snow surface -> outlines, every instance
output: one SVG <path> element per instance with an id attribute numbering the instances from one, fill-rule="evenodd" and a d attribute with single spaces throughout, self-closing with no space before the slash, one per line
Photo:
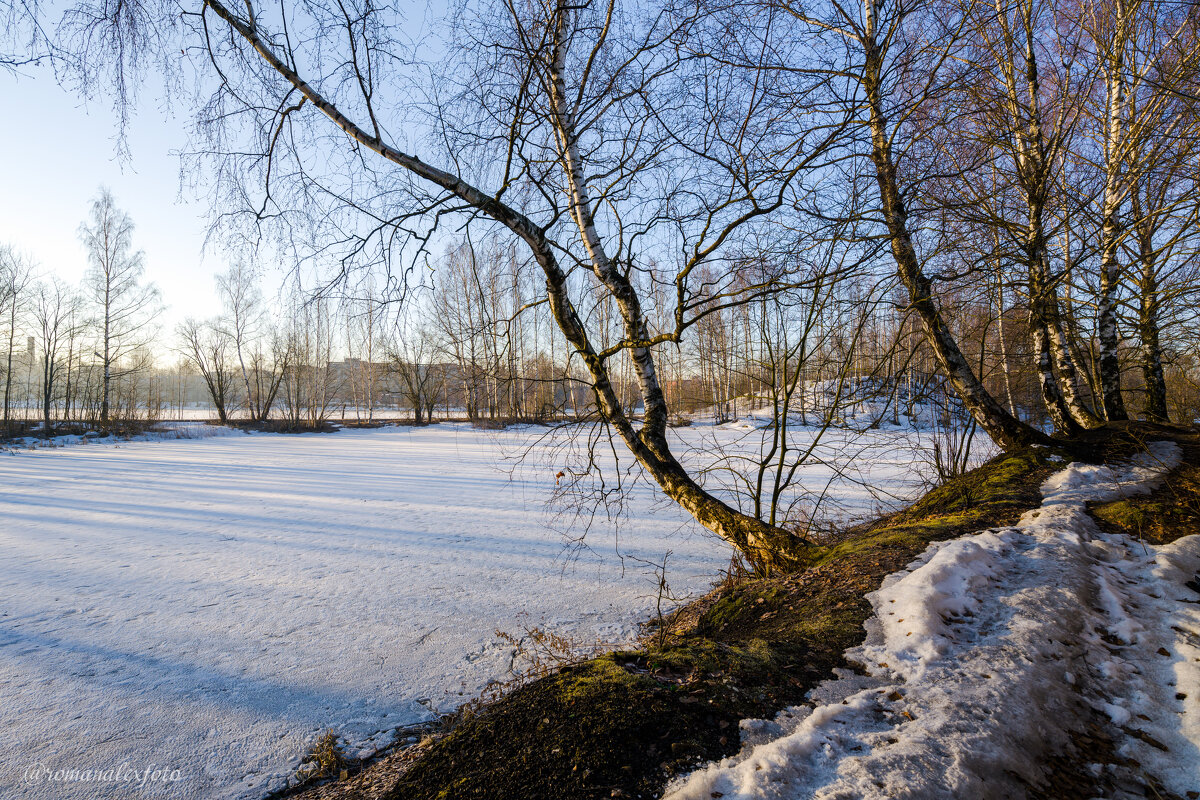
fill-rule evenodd
<path id="1" fill-rule="evenodd" d="M 1071 464 L 1043 484 L 1043 503 L 1012 528 L 985 531 L 932 546 L 904 572 L 890 576 L 869 599 L 875 609 L 864 645 L 847 651 L 848 660 L 863 666 L 863 673 L 844 670 L 809 694 L 812 705 L 793 707 L 772 721 L 744 720 L 743 752 L 683 777 L 668 793 L 669 800 L 724 798 L 1008 798 L 1025 796 L 1022 781 L 1038 783 L 1044 755 L 1061 751 L 1071 733 L 1099 711 L 1111 720 L 1118 750 L 1179 795 L 1200 789 L 1200 594 L 1183 585 L 1200 572 L 1200 536 L 1189 536 L 1163 547 L 1146 546 L 1127 537 L 1103 535 L 1086 512 L 1087 501 L 1106 501 L 1149 490 L 1181 458 L 1176 444 L 1159 442 L 1121 468 Z M 1142 740 L 1145 734 L 1166 748 L 1165 752 Z"/>
<path id="2" fill-rule="evenodd" d="M 656 581 L 643 561 L 657 561 L 671 549 L 668 577 L 675 594 L 702 593 L 728 560 L 730 551 L 644 485 L 625 503 L 619 532 L 603 515 L 594 522 L 584 550 L 565 549 L 560 516 L 545 505 L 555 488 L 554 468 L 534 462 L 511 475 L 503 460 L 541 434 L 536 429 L 486 433 L 455 423 L 422 428 L 397 427 L 311 435 L 242 434 L 164 441 L 80 443 L 79 437 L 60 437 L 57 447 L 0 451 L 0 727 L 0 798 L 186 797 L 255 798 L 284 785 L 309 745 L 326 729 L 336 729 L 362 755 L 390 742 L 396 727 L 428 718 L 430 707 L 449 710 L 507 673 L 512 651 L 494 635 L 538 626 L 587 641 L 627 642 L 654 608 Z M 910 497 L 922 487 L 908 454 L 876 437 L 873 482 L 892 495 Z M 839 487 L 828 464 L 815 464 L 806 479 L 844 494 L 846 504 L 866 515 L 879 503 L 875 496 L 853 481 Z M 53 774 L 67 769 L 113 771 L 112 780 L 72 781 Z M 180 781 L 141 780 L 145 769 L 179 770 Z M 224 430 L 203 426 L 188 437 Z"/>
<path id="3" fill-rule="evenodd" d="M 591 641 L 626 642 L 654 606 L 653 578 L 628 555 L 656 561 L 671 548 L 670 579 L 677 591 L 703 591 L 730 554 L 724 544 L 692 534 L 681 512 L 656 507 L 645 492 L 629 506 L 617 556 L 611 527 L 591 532 L 593 551 L 567 552 L 544 506 L 555 484 L 551 471 L 512 483 L 499 461 L 517 435 L 483 434 L 459 425 L 302 435 L 234 435 L 208 439 L 93 445 L 0 454 L 0 698 L 0 797 L 258 797 L 284 783 L 309 743 L 327 728 L 335 728 L 364 753 L 390 742 L 395 727 L 428 718 L 430 706 L 448 711 L 506 672 L 512 651 L 495 638 L 497 628 L 517 635 L 535 625 Z M 179 783 L 26 782 L 27 769 L 118 769 L 179 768 Z"/>

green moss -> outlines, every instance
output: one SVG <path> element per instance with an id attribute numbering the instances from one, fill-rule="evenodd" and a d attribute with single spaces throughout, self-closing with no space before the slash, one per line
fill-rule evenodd
<path id="1" fill-rule="evenodd" d="M 917 522 L 897 524 L 871 532 L 859 538 L 852 539 L 824 549 L 814 557 L 813 566 L 838 563 L 868 550 L 885 548 L 900 549 L 909 549 L 925 542 L 934 541 L 941 526 L 934 523 Z"/>
<path id="2" fill-rule="evenodd" d="M 842 640 L 858 636 L 865 617 L 863 608 L 854 603 L 825 609 L 813 609 L 808 613 L 800 614 L 795 621 L 794 629 L 796 638 L 809 639 Z M 870 606 L 864 602 L 863 606 Z"/>
<path id="3" fill-rule="evenodd" d="M 1127 532 L 1137 534 L 1146 528 L 1151 519 L 1151 514 L 1144 506 L 1135 504 L 1127 500 L 1122 500 L 1092 508 L 1092 514 L 1099 520 Z"/>
<path id="4" fill-rule="evenodd" d="M 1200 467 L 1186 463 L 1166 477 L 1163 486 L 1149 496 L 1139 496 L 1094 506 L 1088 510 L 1102 527 L 1112 532 L 1126 534 L 1158 544 L 1168 543 L 1184 536 L 1200 533 Z M 1200 461 L 1200 447 L 1188 449 L 1185 462 L 1195 463 Z"/>
<path id="5" fill-rule="evenodd" d="M 746 621 L 752 617 L 758 618 L 765 613 L 778 612 L 784 593 L 779 585 L 765 581 L 757 581 L 736 587 L 718 601 L 705 615 L 706 631 L 720 631 Z"/>
<path id="6" fill-rule="evenodd" d="M 649 649 L 645 657 L 646 664 L 653 673 L 685 676 L 697 682 L 726 676 L 740 683 L 756 683 L 768 678 L 770 671 L 780 668 L 776 655 L 764 640 L 754 639 L 741 646 L 728 644 L 704 637 L 688 637 L 666 647 Z"/>
<path id="7" fill-rule="evenodd" d="M 611 796 L 612 786 L 624 786 L 628 797 L 652 796 L 660 789 L 666 774 L 733 751 L 737 738 L 721 731 L 735 732 L 738 719 L 758 708 L 728 683 L 671 682 L 631 671 L 630 653 L 606 656 L 530 684 L 458 726 L 400 779 L 390 796 L 396 798 L 454 797 L 477 798 Z M 761 674 L 771 663 L 765 651 L 719 652 L 676 648 L 662 655 L 663 661 L 692 674 L 699 667 L 718 667 L 727 678 L 746 666 Z"/>

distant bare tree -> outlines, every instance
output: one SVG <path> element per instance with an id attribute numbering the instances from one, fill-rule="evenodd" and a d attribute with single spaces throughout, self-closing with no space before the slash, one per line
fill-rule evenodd
<path id="1" fill-rule="evenodd" d="M 84 296 L 92 311 L 100 349 L 94 354 L 99 358 L 102 371 L 100 421 L 109 423 L 113 381 L 143 370 L 147 365 L 143 357 L 145 345 L 152 339 L 154 319 L 160 308 L 157 289 L 151 284 L 143 284 L 144 258 L 142 251 L 133 249 L 132 237 L 134 226 L 128 215 L 117 207 L 110 191 L 103 187 L 91 206 L 89 222 L 80 227 L 80 237 L 88 255 L 89 267 L 84 280 Z"/>
<path id="2" fill-rule="evenodd" d="M 233 389 L 237 375 L 237 368 L 232 360 L 230 351 L 234 348 L 232 339 L 219 321 L 213 320 L 204 322 L 189 319 L 180 324 L 177 334 L 182 346 L 181 355 L 198 370 L 203 379 L 220 421 L 224 423 L 228 421 Z"/>
<path id="3" fill-rule="evenodd" d="M 275 353 L 275 363 L 285 365 L 279 387 L 286 416 L 295 425 L 316 426 L 326 422 L 338 391 L 337 377 L 331 368 L 332 351 L 335 334 L 330 301 L 319 295 L 307 301 L 303 300 L 303 293 L 298 285 L 292 289 L 287 316 L 282 322 L 283 328 Z"/>
<path id="4" fill-rule="evenodd" d="M 261 419 L 260 407 L 261 399 L 256 392 L 251 373 L 250 352 L 261 331 L 264 313 L 261 294 L 258 289 L 254 272 L 243 260 L 238 260 L 216 279 L 218 294 L 224 307 L 224 314 L 221 322 L 232 345 L 242 381 L 244 401 L 252 419 Z"/>
<path id="5" fill-rule="evenodd" d="M 433 422 L 434 411 L 446 385 L 446 372 L 442 365 L 434 363 L 438 350 L 433 337 L 422 321 L 410 319 L 398 333 L 388 349 L 392 372 L 397 377 L 401 392 L 413 410 L 415 424 L 420 425 Z"/>
<path id="6" fill-rule="evenodd" d="M 53 435 L 54 423 L 53 407 L 55 400 L 62 392 L 59 381 L 69 367 L 70 351 L 69 344 L 73 341 L 78 299 L 73 290 L 58 279 L 50 279 L 39 284 L 34 291 L 33 314 L 41 363 L 40 376 L 40 397 L 43 414 L 43 436 L 47 438 Z"/>
<path id="7" fill-rule="evenodd" d="M 380 399 L 382 370 L 375 360 L 381 356 L 382 345 L 382 333 L 388 314 L 383 293 L 376 291 L 373 281 L 369 278 L 342 300 L 349 388 L 359 420 L 373 421 L 375 409 Z"/>
<path id="8" fill-rule="evenodd" d="M 33 268 L 32 261 L 8 245 L 0 245 L 0 310 L 6 324 L 5 336 L 6 340 L 4 374 L 3 422 L 7 433 L 11 433 L 11 398 L 13 389 L 15 348 L 22 315 L 28 304 L 27 292 L 33 281 Z"/>
<path id="9" fill-rule="evenodd" d="M 1177 332 L 1200 327 L 1200 176 L 1196 172 L 1194 161 L 1200 136 L 1172 137 L 1188 158 L 1168 158 L 1143 171 L 1131 196 L 1133 260 L 1136 267 L 1133 278 L 1136 288 L 1131 326 L 1137 329 L 1140 341 L 1139 360 L 1146 392 L 1145 414 L 1150 420 L 1165 421 L 1169 420 L 1167 384 L 1165 370 L 1164 326 L 1177 333 L 1167 336 L 1178 341 L 1171 351 L 1185 349 L 1189 338 Z"/>

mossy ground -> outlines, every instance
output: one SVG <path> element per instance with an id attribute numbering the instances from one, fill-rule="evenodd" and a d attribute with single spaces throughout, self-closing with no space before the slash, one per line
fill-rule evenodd
<path id="1" fill-rule="evenodd" d="M 1165 544 L 1183 536 L 1200 533 L 1200 435 L 1193 432 L 1173 437 L 1184 450 L 1182 464 L 1165 478 L 1162 486 L 1152 494 L 1092 506 L 1089 510 L 1102 529 L 1110 532 L 1127 534 L 1153 544 Z"/>

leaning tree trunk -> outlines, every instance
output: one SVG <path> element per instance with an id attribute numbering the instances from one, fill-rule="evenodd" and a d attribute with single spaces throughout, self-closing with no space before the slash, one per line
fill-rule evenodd
<path id="1" fill-rule="evenodd" d="M 1076 332 L 1077 323 L 1071 310 L 1070 283 L 1065 282 L 1065 298 L 1067 302 L 1067 309 L 1065 313 L 1056 292 L 1052 293 L 1054 325 L 1051 329 L 1052 347 L 1062 349 L 1061 368 L 1066 371 L 1065 381 L 1070 388 L 1069 407 L 1074 419 L 1084 428 L 1093 428 L 1103 425 L 1104 419 L 1098 402 L 1101 396 L 1090 370 L 1085 366 L 1087 359 L 1083 357 Z M 1063 273 L 1069 279 L 1073 264 L 1072 258 L 1067 257 Z M 1083 401 L 1084 390 L 1092 400 L 1090 405 Z M 1072 399 L 1075 404 L 1070 406 Z"/>
<path id="2" fill-rule="evenodd" d="M 970 367 L 933 298 L 930 278 L 925 275 L 915 251 L 907 224 L 907 214 L 891 149 L 891 139 L 882 99 L 882 57 L 876 37 L 874 7 L 870 0 L 865 1 L 866 17 L 862 45 L 866 54 L 861 82 L 867 98 L 873 162 L 891 248 L 900 280 L 908 292 L 911 305 L 921 319 L 926 338 L 943 373 L 976 421 L 998 445 L 1007 450 L 1046 440 L 1045 435 L 1015 418 L 988 391 Z"/>
<path id="3" fill-rule="evenodd" d="M 606 359 L 592 350 L 577 315 L 567 299 L 564 277 L 557 266 L 547 270 L 543 260 L 553 255 L 548 248 L 539 260 L 545 269 L 552 310 L 562 329 L 579 351 L 591 375 L 599 408 L 638 460 L 668 496 L 709 529 L 715 531 L 745 554 L 757 572 L 767 574 L 778 569 L 790 569 L 803 563 L 808 543 L 790 532 L 732 508 L 702 488 L 674 458 L 666 438 L 668 409 L 649 344 L 650 334 L 635 288 L 609 257 L 595 226 L 567 90 L 563 79 L 565 56 L 565 13 L 560 18 L 551 69 L 550 94 L 551 113 L 571 198 L 570 213 L 581 235 L 594 274 L 611 295 L 619 313 L 644 410 L 642 427 L 635 431 L 609 377 Z"/>

